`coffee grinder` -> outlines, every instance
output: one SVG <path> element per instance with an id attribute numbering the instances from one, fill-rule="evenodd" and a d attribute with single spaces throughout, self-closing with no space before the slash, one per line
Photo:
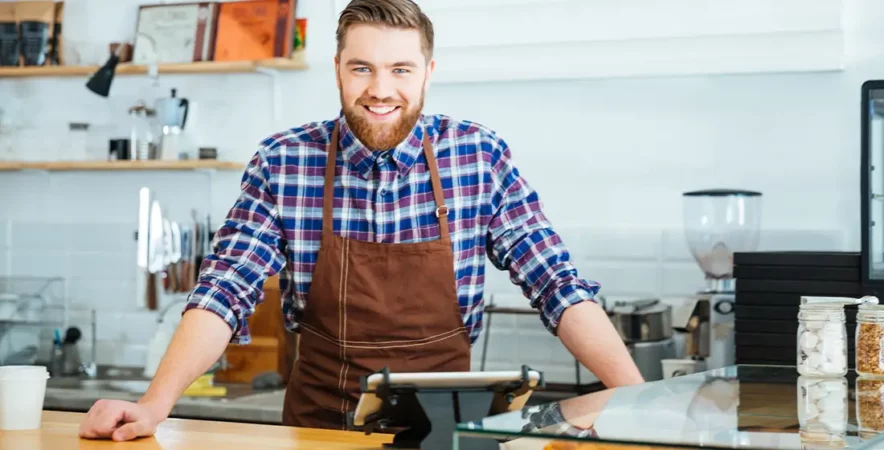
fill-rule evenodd
<path id="1" fill-rule="evenodd" d="M 756 251 L 760 240 L 761 208 L 762 193 L 753 191 L 724 189 L 710 189 L 683 193 L 683 217 L 686 240 L 691 253 L 705 275 L 706 287 L 684 300 L 683 304 L 673 310 L 673 328 L 686 334 L 686 353 L 683 360 L 664 362 L 664 372 L 670 367 L 678 367 L 682 374 L 720 368 L 734 364 L 735 360 L 734 314 L 735 292 L 735 280 L 733 276 L 733 252 Z M 689 370 L 684 370 L 685 366 L 691 366 Z M 664 377 L 672 376 L 665 372 Z"/>

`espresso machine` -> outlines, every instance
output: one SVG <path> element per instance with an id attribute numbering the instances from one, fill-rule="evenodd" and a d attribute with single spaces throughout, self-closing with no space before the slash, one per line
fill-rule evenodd
<path id="1" fill-rule="evenodd" d="M 685 334 L 685 354 L 683 359 L 663 361 L 664 377 L 668 378 L 676 372 L 682 374 L 715 369 L 735 364 L 734 306 L 735 302 L 735 280 L 733 276 L 733 256 L 735 252 L 747 252 L 756 250 L 760 241 L 761 207 L 762 194 L 756 191 L 723 189 L 711 189 L 683 193 L 683 214 L 685 237 L 692 255 L 705 275 L 706 286 L 691 296 L 684 299 L 683 303 L 673 310 L 673 329 Z"/>

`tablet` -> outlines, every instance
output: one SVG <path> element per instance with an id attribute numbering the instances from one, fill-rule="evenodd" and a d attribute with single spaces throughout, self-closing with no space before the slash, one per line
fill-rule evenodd
<path id="1" fill-rule="evenodd" d="M 523 383 L 523 371 L 485 371 L 483 372 L 434 372 L 392 373 L 388 374 L 390 384 L 397 385 L 405 384 L 412 385 L 420 389 L 489 389 L 501 383 Z M 384 381 L 385 375 L 381 373 L 376 373 L 368 376 L 363 385 L 363 391 L 354 412 L 353 425 L 357 427 L 364 427 L 367 417 L 380 411 L 383 404 L 383 399 L 377 396 L 375 392 Z M 528 369 L 527 392 L 518 392 L 509 406 L 509 410 L 517 410 L 523 407 L 536 386 L 541 382 L 541 373 Z"/>

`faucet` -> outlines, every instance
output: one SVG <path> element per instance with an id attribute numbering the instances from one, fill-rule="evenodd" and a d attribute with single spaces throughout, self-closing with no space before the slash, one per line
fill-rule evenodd
<path id="1" fill-rule="evenodd" d="M 91 311 L 91 339 L 90 362 L 79 365 L 79 372 L 88 378 L 93 379 L 97 377 L 97 360 L 96 356 L 97 352 L 97 336 L 96 311 L 93 307 Z"/>
<path id="2" fill-rule="evenodd" d="M 160 311 L 157 318 L 157 323 L 162 323 L 166 313 L 170 310 L 172 306 L 181 303 L 187 303 L 188 299 L 187 297 L 183 297 L 171 302 L 163 308 Z"/>

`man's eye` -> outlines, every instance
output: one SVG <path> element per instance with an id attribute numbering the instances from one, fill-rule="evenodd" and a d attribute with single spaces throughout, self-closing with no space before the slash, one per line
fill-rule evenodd
<path id="1" fill-rule="evenodd" d="M 353 70 L 356 72 L 363 73 L 367 73 L 370 71 L 369 68 L 365 67 L 358 67 Z"/>
<path id="2" fill-rule="evenodd" d="M 395 69 L 394 68 L 394 72 L 398 74 L 405 74 L 411 72 L 407 69 L 399 68 Z"/>

